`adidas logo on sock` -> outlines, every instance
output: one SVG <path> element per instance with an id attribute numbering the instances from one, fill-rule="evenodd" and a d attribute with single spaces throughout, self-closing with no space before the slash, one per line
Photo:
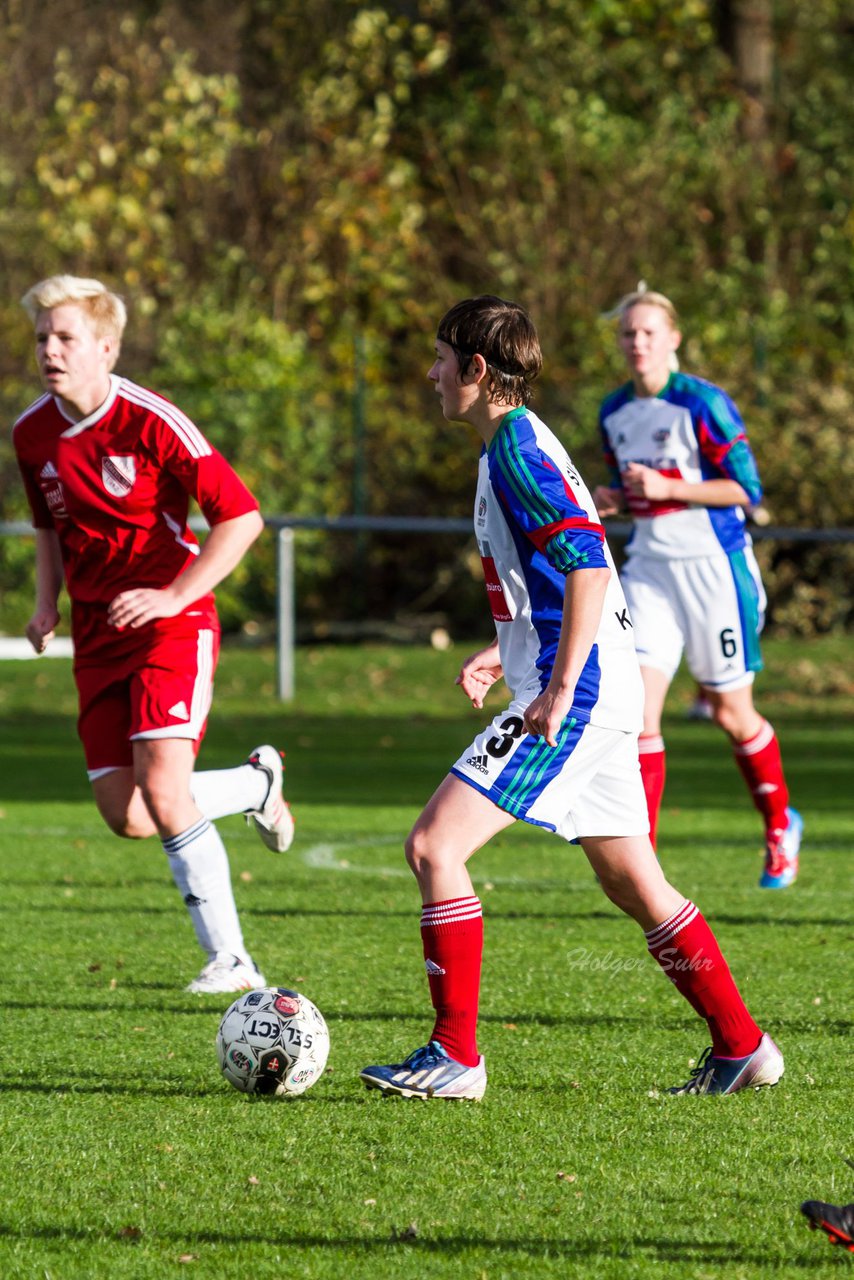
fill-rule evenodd
<path id="1" fill-rule="evenodd" d="M 428 958 L 425 961 L 425 968 L 428 976 L 438 976 L 445 975 L 446 971 L 444 969 Z"/>
<path id="2" fill-rule="evenodd" d="M 483 773 L 488 773 L 488 757 L 485 755 L 478 755 L 467 758 L 465 763 L 475 769 Z"/>

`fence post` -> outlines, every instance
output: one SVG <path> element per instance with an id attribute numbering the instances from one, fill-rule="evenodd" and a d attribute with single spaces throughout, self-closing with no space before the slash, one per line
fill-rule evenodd
<path id="1" fill-rule="evenodd" d="M 293 700 L 295 687 L 294 661 L 295 639 L 295 579 L 294 556 L 294 533 L 292 528 L 282 527 L 277 530 L 277 646 L 278 696 L 281 701 Z"/>

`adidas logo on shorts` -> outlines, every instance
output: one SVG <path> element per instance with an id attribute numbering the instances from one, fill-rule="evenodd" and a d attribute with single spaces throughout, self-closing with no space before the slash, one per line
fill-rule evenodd
<path id="1" fill-rule="evenodd" d="M 465 763 L 475 769 L 483 773 L 488 773 L 488 757 L 485 755 L 478 755 L 467 758 Z"/>

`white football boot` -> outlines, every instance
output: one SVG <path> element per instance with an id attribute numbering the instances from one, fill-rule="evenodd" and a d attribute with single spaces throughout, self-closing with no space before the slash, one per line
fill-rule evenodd
<path id="1" fill-rule="evenodd" d="M 247 763 L 266 774 L 270 786 L 263 806 L 257 810 L 249 810 L 246 814 L 247 822 L 252 822 L 265 846 L 273 852 L 285 852 L 290 848 L 294 837 L 294 820 L 289 807 L 283 796 L 283 763 L 281 753 L 268 744 L 255 748 L 250 754 Z"/>
<path id="2" fill-rule="evenodd" d="M 232 954 L 218 953 L 205 965 L 198 976 L 184 989 L 188 992 L 198 994 L 225 994 L 238 993 L 265 987 L 266 981 L 263 974 L 257 970 L 251 958 L 242 959 Z"/>

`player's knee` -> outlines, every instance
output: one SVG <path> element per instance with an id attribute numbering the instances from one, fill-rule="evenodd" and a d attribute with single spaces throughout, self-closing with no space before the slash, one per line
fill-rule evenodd
<path id="1" fill-rule="evenodd" d="M 404 849 L 406 860 L 413 873 L 418 877 L 438 867 L 435 848 L 428 835 L 424 830 L 416 827 L 406 839 Z"/>
<path id="2" fill-rule="evenodd" d="M 741 726 L 741 716 L 726 704 L 719 704 L 712 707 L 712 720 L 722 731 L 734 740 L 738 739 Z"/>
<path id="3" fill-rule="evenodd" d="M 150 821 L 141 824 L 128 812 L 107 813 L 102 810 L 102 816 L 109 829 L 117 836 L 128 839 L 142 839 L 151 835 L 154 829 Z"/>
<path id="4" fill-rule="evenodd" d="M 404 844 L 404 852 L 407 864 L 412 871 L 417 875 L 421 860 L 420 845 L 414 831 L 407 838 Z"/>
<path id="5" fill-rule="evenodd" d="M 605 867 L 598 869 L 598 877 L 603 891 L 610 901 L 631 918 L 636 919 L 642 914 L 646 895 L 646 887 L 642 878 L 624 867 Z"/>
<path id="6" fill-rule="evenodd" d="M 188 795 L 184 787 L 169 770 L 159 768 L 138 772 L 136 781 L 142 800 L 149 815 L 157 825 L 169 825 L 174 822 L 177 809 L 183 809 Z"/>
<path id="7" fill-rule="evenodd" d="M 636 895 L 631 884 L 623 874 L 600 868 L 597 873 L 601 888 L 610 901 L 622 910 L 628 912 L 630 911 L 630 905 L 634 903 Z"/>

